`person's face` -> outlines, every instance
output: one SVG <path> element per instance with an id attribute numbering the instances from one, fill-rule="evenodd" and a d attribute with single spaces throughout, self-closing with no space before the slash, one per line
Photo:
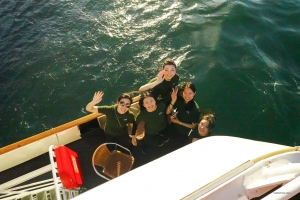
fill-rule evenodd
<path id="1" fill-rule="evenodd" d="M 154 98 L 152 97 L 146 97 L 143 101 L 143 105 L 146 109 L 148 112 L 153 112 L 156 108 L 156 102 Z"/>
<path id="2" fill-rule="evenodd" d="M 167 80 L 171 80 L 172 76 L 173 78 L 176 73 L 176 69 L 175 66 L 171 65 L 165 65 L 163 69 L 164 71 L 164 79 Z"/>
<path id="3" fill-rule="evenodd" d="M 185 102 L 186 103 L 187 103 L 194 98 L 194 97 L 196 93 L 197 92 L 193 92 L 190 88 L 185 88 L 182 94 L 183 98 Z"/>
<path id="4" fill-rule="evenodd" d="M 131 104 L 129 99 L 125 98 L 123 98 L 118 102 L 117 103 L 117 111 L 121 114 L 122 114 L 126 113 L 129 109 Z"/>
<path id="5" fill-rule="evenodd" d="M 202 119 L 198 125 L 198 133 L 202 136 L 207 136 L 209 132 L 209 128 L 208 127 L 210 122 L 207 120 L 203 119 L 203 121 Z"/>

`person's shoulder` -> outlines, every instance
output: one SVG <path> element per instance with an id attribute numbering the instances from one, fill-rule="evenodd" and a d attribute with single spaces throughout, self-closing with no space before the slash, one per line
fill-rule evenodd
<path id="1" fill-rule="evenodd" d="M 105 105 L 101 106 L 97 106 L 98 110 L 110 110 L 114 108 L 114 105 L 109 105 L 111 106 Z"/>
<path id="2" fill-rule="evenodd" d="M 178 95 L 177 98 L 176 102 L 174 104 L 174 108 L 178 107 L 183 108 L 185 107 L 185 105 L 183 97 L 180 95 Z"/>
<path id="3" fill-rule="evenodd" d="M 164 102 L 160 101 L 157 102 L 157 107 L 160 108 L 166 108 L 166 106 Z"/>
<path id="4" fill-rule="evenodd" d="M 129 110 L 126 114 L 126 118 L 127 116 L 129 118 L 129 122 L 133 122 L 135 118 L 134 113 L 133 112 Z"/>
<path id="5" fill-rule="evenodd" d="M 190 135 L 190 137 L 191 139 L 196 138 L 200 139 L 201 138 L 203 137 L 199 134 L 197 129 L 196 128 L 194 129 L 193 130 Z"/>
<path id="6" fill-rule="evenodd" d="M 146 117 L 147 119 L 147 113 L 146 109 L 141 109 L 137 115 L 136 118 L 137 121 L 144 120 Z"/>
<path id="7" fill-rule="evenodd" d="M 198 103 L 194 100 L 193 100 L 195 107 L 195 108 L 199 110 L 199 106 Z"/>
<path id="8" fill-rule="evenodd" d="M 173 78 L 172 76 L 172 80 L 175 81 L 179 81 L 179 75 L 177 74 L 175 74 Z"/>
<path id="9" fill-rule="evenodd" d="M 147 111 L 145 110 L 147 109 L 140 109 L 140 110 L 137 115 L 139 117 L 143 116 Z"/>
<path id="10" fill-rule="evenodd" d="M 192 113 L 196 116 L 198 116 L 197 119 L 198 122 L 200 115 L 200 110 L 198 105 L 196 101 L 193 101 L 194 105 L 191 110 L 191 114 Z"/>
<path id="11" fill-rule="evenodd" d="M 177 99 L 175 103 L 180 104 L 184 104 L 184 100 L 182 96 L 181 95 L 177 95 Z"/>

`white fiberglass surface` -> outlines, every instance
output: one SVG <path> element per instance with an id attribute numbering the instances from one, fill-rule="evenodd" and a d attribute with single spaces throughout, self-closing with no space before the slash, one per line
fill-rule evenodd
<path id="1" fill-rule="evenodd" d="M 137 199 L 180 199 L 220 177 L 240 165 L 252 159 L 271 152 L 286 148 L 287 146 L 238 138 L 226 136 L 212 136 L 195 142 L 149 163 L 97 187 L 76 197 L 75 200 L 86 199 L 90 199 L 94 197 L 106 199 L 122 199 L 126 198 Z"/>

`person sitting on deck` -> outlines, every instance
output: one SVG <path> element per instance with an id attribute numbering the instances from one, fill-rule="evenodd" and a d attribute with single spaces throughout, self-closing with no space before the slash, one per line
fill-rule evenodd
<path id="1" fill-rule="evenodd" d="M 159 157 L 161 153 L 159 147 L 170 139 L 164 136 L 167 130 L 167 123 L 166 116 L 165 112 L 166 108 L 165 104 L 162 102 L 156 102 L 154 95 L 150 91 L 142 92 L 139 102 L 140 106 L 140 111 L 136 118 L 136 123 L 137 127 L 141 126 L 144 131 L 144 137 L 139 143 L 141 146 L 143 153 L 146 154 L 148 159 L 153 160 Z M 136 132 L 132 137 L 132 144 L 137 147 L 137 140 L 135 136 L 139 134 Z M 134 130 L 138 129 L 141 130 L 141 128 L 137 128 L 135 126 Z"/>
<path id="2" fill-rule="evenodd" d="M 200 121 L 198 125 L 198 130 L 194 130 L 190 135 L 189 138 L 189 142 L 194 142 L 198 140 L 199 139 L 201 139 L 210 135 L 211 131 L 215 125 L 216 121 L 216 114 L 213 112 L 209 110 L 206 110 L 201 112 Z"/>
<path id="3" fill-rule="evenodd" d="M 172 101 L 171 101 L 166 110 L 166 114 L 169 114 L 171 122 L 170 127 L 170 134 L 171 132 L 170 138 L 173 144 L 177 144 L 176 149 L 181 147 L 187 144 L 188 135 L 190 134 L 192 130 L 196 127 L 199 120 L 199 108 L 198 104 L 194 101 L 194 97 L 196 94 L 196 89 L 195 85 L 191 82 L 183 83 L 179 88 L 179 90 L 173 89 L 171 96 Z"/>
<path id="4" fill-rule="evenodd" d="M 87 111 L 95 113 L 102 113 L 106 115 L 106 124 L 104 130 L 106 138 L 106 142 L 112 142 L 117 143 L 127 148 L 130 146 L 130 139 L 129 137 L 132 133 L 133 124 L 135 123 L 134 115 L 129 109 L 132 103 L 132 99 L 130 95 L 125 93 L 121 94 L 118 98 L 116 104 L 111 106 L 94 106 L 99 103 L 100 103 L 104 94 L 101 90 L 95 93 L 93 99 L 90 103 L 87 104 L 86 109 Z"/>
<path id="5" fill-rule="evenodd" d="M 167 106 L 171 100 L 170 95 L 172 91 L 172 88 L 175 88 L 178 84 L 179 80 L 179 76 L 176 73 L 176 66 L 175 62 L 171 59 L 167 58 L 163 64 L 162 67 L 163 69 L 158 73 L 157 77 L 152 79 L 146 84 L 140 87 L 139 90 L 141 92 L 146 91 L 151 89 L 151 93 L 152 92 L 155 97 L 156 95 L 158 101 L 163 101 Z"/>

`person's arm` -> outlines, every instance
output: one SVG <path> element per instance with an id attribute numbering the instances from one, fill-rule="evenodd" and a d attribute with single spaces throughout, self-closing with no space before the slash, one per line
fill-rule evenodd
<path id="1" fill-rule="evenodd" d="M 132 135 L 132 144 L 135 146 L 137 146 L 137 137 L 142 134 L 146 134 L 144 133 L 145 131 L 144 125 L 145 125 L 144 121 L 142 121 L 138 123 L 137 126 L 136 131 L 134 135 Z"/>
<path id="2" fill-rule="evenodd" d="M 174 118 L 170 117 L 171 121 L 171 122 L 176 123 L 182 126 L 184 126 L 188 128 L 193 129 L 198 125 L 195 123 L 190 124 L 179 121 L 178 118 Z"/>
<path id="3" fill-rule="evenodd" d="M 103 92 L 97 91 L 99 92 L 95 92 L 93 99 L 90 103 L 87 104 L 86 109 L 88 111 L 94 113 L 98 113 L 98 108 L 94 106 L 97 104 L 100 102 L 101 102 L 102 98 L 104 94 Z"/>
<path id="4" fill-rule="evenodd" d="M 164 70 L 160 71 L 157 77 L 156 81 L 149 83 L 146 84 L 140 87 L 139 90 L 141 92 L 154 88 L 155 86 L 161 83 L 164 79 Z"/>
<path id="5" fill-rule="evenodd" d="M 127 129 L 128 131 L 129 136 L 133 135 L 132 134 L 133 127 L 133 123 L 128 123 Z"/>
<path id="6" fill-rule="evenodd" d="M 177 99 L 177 95 L 178 89 L 173 90 L 175 89 L 173 88 L 172 87 L 171 99 L 172 99 L 169 105 L 168 105 L 166 110 L 166 114 L 171 114 L 171 110 L 172 110 L 175 103 Z"/>

